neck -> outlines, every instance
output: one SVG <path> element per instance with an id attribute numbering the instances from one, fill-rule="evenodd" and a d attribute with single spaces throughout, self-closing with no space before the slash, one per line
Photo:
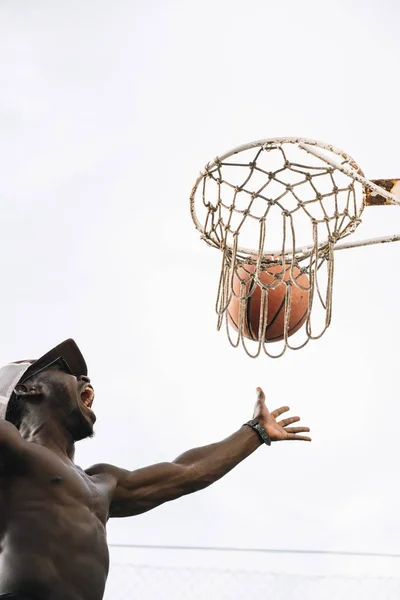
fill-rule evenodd
<path id="1" fill-rule="evenodd" d="M 66 457 L 72 460 L 74 456 L 74 441 L 72 436 L 66 428 L 59 422 L 55 419 L 49 418 L 39 418 L 33 419 L 31 414 L 29 420 L 23 420 L 20 427 L 20 431 L 21 435 L 26 441 L 35 443 L 43 446 L 51 450 L 61 456 Z"/>

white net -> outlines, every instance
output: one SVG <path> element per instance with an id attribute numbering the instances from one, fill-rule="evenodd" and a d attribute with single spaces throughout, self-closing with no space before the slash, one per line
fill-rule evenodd
<path id="1" fill-rule="evenodd" d="M 317 339 L 325 332 L 331 321 L 334 260 L 334 248 L 338 241 L 353 233 L 359 224 L 365 204 L 366 192 L 390 198 L 390 193 L 364 178 L 362 171 L 351 157 L 334 147 L 311 140 L 283 138 L 257 142 L 240 147 L 210 162 L 197 180 L 191 194 L 191 211 L 194 222 L 207 244 L 221 250 L 223 258 L 216 307 L 219 329 L 225 319 L 229 340 L 234 347 L 242 343 L 249 356 L 257 357 L 263 349 L 268 356 L 279 357 L 289 348 L 300 349 L 311 339 Z M 272 352 L 271 343 L 279 340 L 281 346 Z"/>

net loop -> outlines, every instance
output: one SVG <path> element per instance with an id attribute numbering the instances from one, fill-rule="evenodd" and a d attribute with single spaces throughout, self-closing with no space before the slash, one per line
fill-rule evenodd
<path id="1" fill-rule="evenodd" d="M 256 357 L 263 352 L 272 357 L 281 357 L 286 350 L 303 348 L 310 339 L 319 339 L 331 323 L 334 267 L 334 248 L 339 241 L 354 232 L 361 222 L 366 195 L 378 195 L 389 203 L 393 198 L 389 191 L 367 179 L 355 161 L 344 152 L 328 144 L 300 138 L 279 138 L 259 141 L 241 146 L 209 162 L 194 184 L 191 196 L 191 214 L 196 227 L 207 244 L 222 251 L 222 262 L 216 304 L 219 330 L 225 320 L 229 341 L 235 347 L 242 345 L 249 356 Z M 284 285 L 282 347 L 272 345 L 267 333 L 269 323 L 268 310 L 273 292 Z M 292 338 L 291 312 L 295 309 L 295 293 L 296 288 L 309 295 L 305 322 Z M 257 288 L 260 294 L 260 309 L 256 339 L 248 340 L 251 336 L 246 329 L 246 312 L 250 298 Z M 239 304 L 236 336 L 229 318 L 229 307 L 234 300 Z"/>

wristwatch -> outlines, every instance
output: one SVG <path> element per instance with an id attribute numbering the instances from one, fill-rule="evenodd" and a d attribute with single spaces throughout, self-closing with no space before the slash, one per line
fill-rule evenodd
<path id="1" fill-rule="evenodd" d="M 271 445 L 271 441 L 270 437 L 267 432 L 261 424 L 259 423 L 257 418 L 256 418 L 249 421 L 244 424 L 250 427 L 255 431 L 256 431 L 260 438 L 262 442 L 269 446 Z"/>

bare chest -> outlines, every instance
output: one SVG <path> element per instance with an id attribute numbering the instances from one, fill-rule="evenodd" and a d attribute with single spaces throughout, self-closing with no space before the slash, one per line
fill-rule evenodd
<path id="1" fill-rule="evenodd" d="M 106 522 L 112 495 L 112 485 L 106 476 L 97 475 L 92 477 L 88 475 L 71 461 L 60 457 L 46 448 L 29 443 L 29 447 L 14 472 L 6 475 L 0 483 L 0 495 L 5 503 L 9 505 L 9 509 L 18 508 L 21 504 L 35 507 L 38 503 L 49 509 L 51 506 L 88 513 L 100 520 L 104 526 Z"/>
<path id="2" fill-rule="evenodd" d="M 42 446 L 28 444 L 27 450 L 0 478 L 0 595 L 15 589 L 27 590 L 38 597 L 53 598 L 54 589 L 62 588 L 65 599 L 79 598 L 98 599 L 102 597 L 108 570 L 109 562 L 105 528 L 112 494 L 112 485 L 108 478 L 102 475 L 90 476 L 66 458 L 58 456 Z"/>

